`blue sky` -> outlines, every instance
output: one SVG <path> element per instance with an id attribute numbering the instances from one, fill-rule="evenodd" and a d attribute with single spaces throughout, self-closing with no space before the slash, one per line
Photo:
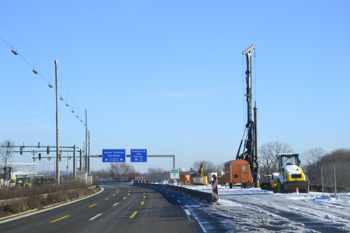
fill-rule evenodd
<path id="1" fill-rule="evenodd" d="M 350 78 L 347 70 L 350 63 L 348 42 L 350 41 L 348 1 L 127 1 L 28 1 L 0 1 L 0 58 L 1 76 L 0 141 L 11 139 L 17 144 L 36 145 L 40 141 L 41 145 L 55 145 L 55 91 L 48 87 L 48 83 L 54 85 L 54 60 L 58 60 L 59 80 L 59 91 L 64 101 L 60 101 L 60 145 L 82 147 L 85 139 L 85 126 L 80 120 L 85 120 L 85 108 L 88 108 L 88 126 L 91 133 L 91 154 L 102 154 L 102 149 L 126 149 L 127 153 L 132 149 L 148 149 L 148 154 L 176 155 L 176 167 L 189 169 L 196 160 L 208 160 L 218 164 L 234 159 L 243 133 L 246 117 L 244 93 L 245 83 L 244 77 L 245 63 L 241 53 L 254 43 L 257 48 L 253 68 L 253 99 L 257 101 L 259 146 L 272 141 L 287 142 L 295 152 L 301 153 L 319 146 L 329 152 L 338 148 L 349 148 L 350 127 L 347 121 L 350 115 L 348 87 Z M 172 168 L 172 160 L 150 158 L 147 163 L 139 164 L 133 163 L 136 169 L 143 172 L 149 167 Z M 33 73 L 31 67 L 19 57 L 11 54 L 11 47 L 15 48 L 44 78 Z M 92 170 L 109 167 L 98 159 L 92 159 L 91 164 Z M 32 154 L 17 155 L 14 162 L 31 162 Z M 72 109 L 78 114 L 79 119 L 72 113 Z M 66 101 L 71 108 L 65 107 Z"/>

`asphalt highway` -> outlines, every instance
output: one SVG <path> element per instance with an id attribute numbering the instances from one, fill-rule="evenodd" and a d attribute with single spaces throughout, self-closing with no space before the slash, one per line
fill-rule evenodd
<path id="1" fill-rule="evenodd" d="M 202 212 L 200 209 L 201 202 L 188 197 L 182 194 L 162 188 L 156 190 L 138 186 L 124 185 L 100 185 L 105 189 L 101 192 L 93 196 L 73 203 L 62 205 L 58 207 L 41 210 L 25 215 L 20 218 L 0 221 L 0 232 L 74 232 L 172 232 L 179 232 L 183 233 L 188 232 L 226 232 L 228 228 L 219 222 L 214 217 Z M 199 218 L 207 220 L 205 225 L 202 224 Z"/>

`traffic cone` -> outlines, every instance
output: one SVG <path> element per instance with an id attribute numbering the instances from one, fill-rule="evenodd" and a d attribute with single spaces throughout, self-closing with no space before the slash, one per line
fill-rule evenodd
<path id="1" fill-rule="evenodd" d="M 297 186 L 296 189 L 296 194 L 299 194 L 299 191 Z"/>

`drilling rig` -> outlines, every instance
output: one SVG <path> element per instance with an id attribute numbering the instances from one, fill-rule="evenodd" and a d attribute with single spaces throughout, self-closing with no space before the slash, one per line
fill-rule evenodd
<path id="1" fill-rule="evenodd" d="M 240 143 L 238 151 L 236 156 L 236 160 L 230 160 L 225 163 L 225 181 L 230 184 L 230 188 L 232 188 L 232 184 L 241 183 L 242 187 L 259 187 L 259 181 L 260 177 L 259 172 L 258 153 L 257 140 L 257 113 L 256 102 L 254 109 L 254 120 L 253 122 L 252 105 L 252 51 L 256 49 L 255 45 L 253 45 L 241 53 L 246 57 L 247 68 L 245 73 L 246 75 L 246 93 L 245 95 L 247 103 L 247 121 L 244 132 L 243 137 Z M 244 140 L 243 152 L 240 154 L 242 146 Z"/>

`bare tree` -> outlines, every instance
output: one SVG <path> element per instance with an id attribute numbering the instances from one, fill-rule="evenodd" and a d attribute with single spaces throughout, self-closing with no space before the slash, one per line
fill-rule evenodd
<path id="1" fill-rule="evenodd" d="M 216 166 L 216 170 L 218 173 L 218 175 L 221 175 L 221 173 L 224 173 L 225 167 L 225 163 L 224 162 L 217 165 Z"/>
<path id="2" fill-rule="evenodd" d="M 259 151 L 260 174 L 261 176 L 265 175 L 269 175 L 273 172 L 277 171 L 277 162 L 276 155 L 278 152 L 285 153 L 289 153 L 293 152 L 293 151 L 287 143 L 284 143 L 276 141 L 274 142 L 269 142 L 260 146 Z"/>
<path id="3" fill-rule="evenodd" d="M 153 180 L 156 181 L 160 181 L 166 179 L 168 174 L 169 174 L 169 171 L 166 170 L 162 168 L 148 168 L 149 177 Z"/>
<path id="4" fill-rule="evenodd" d="M 315 149 L 311 149 L 303 153 L 303 156 L 306 161 L 307 166 L 308 165 L 315 164 L 319 164 L 319 163 L 321 159 L 325 154 L 326 153 L 323 148 L 313 148 Z"/>
<path id="5" fill-rule="evenodd" d="M 198 173 L 200 167 L 203 162 L 204 165 L 204 173 L 207 177 L 208 173 L 215 172 L 217 172 L 217 166 L 213 164 L 213 162 L 205 160 L 201 160 L 199 161 L 194 162 L 193 166 L 191 167 L 194 169 L 195 173 Z"/>
<path id="6" fill-rule="evenodd" d="M 5 140 L 1 143 L 0 152 L 1 159 L 4 164 L 4 167 L 7 167 L 7 165 L 11 160 L 13 157 L 14 151 L 15 153 L 15 149 L 14 147 L 10 147 L 14 145 L 14 142 L 8 139 L 6 140 Z"/>
<path id="7" fill-rule="evenodd" d="M 130 164 L 124 163 L 111 163 L 110 166 L 109 170 L 112 177 L 122 177 L 133 176 L 137 175 L 138 172 L 136 172 L 134 166 Z"/>
<path id="8" fill-rule="evenodd" d="M 311 184 L 321 184 L 321 170 L 322 158 L 325 154 L 325 151 L 321 148 L 315 148 L 307 151 L 303 153 L 303 158 L 305 159 L 305 163 L 302 167 L 309 179 Z"/>

